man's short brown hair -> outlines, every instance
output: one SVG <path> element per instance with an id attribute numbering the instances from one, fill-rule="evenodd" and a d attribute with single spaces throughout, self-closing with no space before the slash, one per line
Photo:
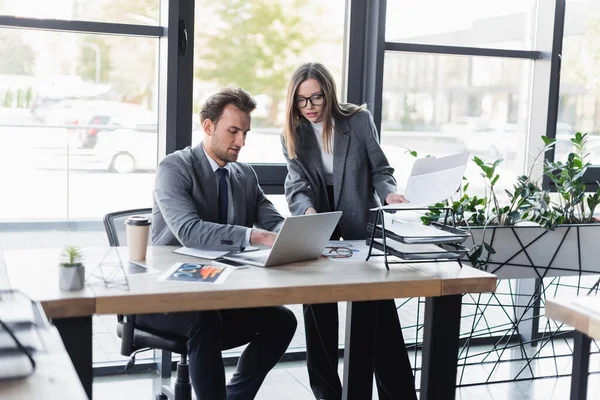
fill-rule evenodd
<path id="1" fill-rule="evenodd" d="M 241 88 L 235 87 L 230 88 L 225 88 L 209 97 L 202 106 L 200 113 L 201 122 L 204 122 L 207 118 L 216 124 L 222 115 L 225 107 L 230 104 L 235 106 L 242 111 L 250 114 L 256 107 L 256 102 L 251 95 Z"/>

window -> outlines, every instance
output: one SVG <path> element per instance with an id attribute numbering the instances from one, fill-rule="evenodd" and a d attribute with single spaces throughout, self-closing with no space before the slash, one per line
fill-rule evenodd
<path id="1" fill-rule="evenodd" d="M 600 3 L 596 1 L 579 1 L 569 0 L 566 5 L 559 103 L 557 133 L 556 159 L 562 159 L 572 150 L 569 140 L 575 132 L 580 131 L 589 135 L 588 143 L 589 161 L 596 165 L 600 164 Z"/>
<path id="2" fill-rule="evenodd" d="M 80 20 L 84 21 L 120 23 L 142 25 L 158 25 L 159 15 L 159 0 L 139 0 L 135 1 L 123 0 L 96 0 L 92 1 L 82 0 L 56 1 L 30 0 L 0 0 L 0 15 L 4 15 L 31 18 L 70 20 Z"/>
<path id="3" fill-rule="evenodd" d="M 301 63 L 311 61 L 323 63 L 334 75 L 340 94 L 343 85 L 345 0 L 323 2 L 316 0 L 301 1 L 295 0 L 280 0 L 268 2 L 257 0 L 243 2 L 229 0 L 220 2 L 201 3 L 196 8 L 194 108 L 193 122 L 199 127 L 194 132 L 192 143 L 198 144 L 203 138 L 198 113 L 203 101 L 222 86 L 235 85 L 246 89 L 257 100 L 257 108 L 252 114 L 252 128 L 247 137 L 245 148 L 241 151 L 239 160 L 252 163 L 284 163 L 280 140 L 283 124 L 287 84 L 295 68 Z M 205 24 L 207 20 L 211 21 L 210 25 Z"/>
<path id="4" fill-rule="evenodd" d="M 533 30 L 537 9 L 537 0 L 511 0 L 499 2 L 472 0 L 459 0 L 455 1 L 431 0 L 412 2 L 400 0 L 389 0 L 387 4 L 386 41 L 409 43 L 522 50 L 533 50 Z"/>
<path id="5" fill-rule="evenodd" d="M 489 163 L 503 158 L 498 171 L 507 184 L 511 186 L 516 176 L 522 173 L 525 153 L 526 124 L 529 114 L 529 86 L 532 61 L 489 57 L 453 56 L 407 53 L 386 53 L 384 70 L 382 116 L 382 145 L 391 163 L 395 168 L 400 191 L 402 191 L 414 159 L 405 149 L 415 150 L 420 157 L 428 155 L 442 156 L 467 151 Z M 470 163 L 466 175 L 472 180 L 471 191 L 483 194 L 484 186 L 476 166 Z"/>
<path id="6" fill-rule="evenodd" d="M 150 206 L 154 180 L 152 172 L 157 164 L 157 103 L 158 93 L 157 64 L 158 39 L 152 38 L 83 34 L 13 29 L 0 29 L 0 42 L 10 44 L 0 47 L 0 100 L 3 106 L 0 117 L 0 168 L 4 171 L 2 181 L 6 195 L 0 199 L 0 221 L 87 219 L 99 220 L 107 211 Z"/>

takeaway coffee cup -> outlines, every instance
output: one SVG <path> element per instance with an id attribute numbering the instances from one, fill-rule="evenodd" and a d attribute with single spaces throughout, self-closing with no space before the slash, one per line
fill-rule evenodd
<path id="1" fill-rule="evenodd" d="M 131 216 L 125 221 L 128 247 L 129 251 L 129 259 L 133 261 L 138 261 L 145 260 L 147 248 L 150 222 L 149 218 L 141 215 L 134 215 L 136 216 Z"/>

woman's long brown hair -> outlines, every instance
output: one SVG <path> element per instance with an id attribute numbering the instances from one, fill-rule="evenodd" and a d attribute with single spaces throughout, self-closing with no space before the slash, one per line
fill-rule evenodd
<path id="1" fill-rule="evenodd" d="M 288 86 L 286 101 L 286 108 L 284 128 L 284 139 L 288 152 L 288 157 L 292 159 L 296 158 L 296 152 L 297 136 L 296 129 L 303 117 L 295 102 L 298 88 L 301 83 L 309 79 L 315 79 L 319 83 L 325 99 L 323 108 L 324 114 L 322 138 L 325 150 L 329 153 L 331 152 L 331 141 L 333 134 L 333 129 L 332 118 L 337 119 L 347 119 L 359 111 L 365 108 L 365 105 L 359 106 L 348 103 L 339 103 L 337 99 L 335 82 L 330 72 L 321 63 L 306 63 L 299 66 L 293 74 Z"/>

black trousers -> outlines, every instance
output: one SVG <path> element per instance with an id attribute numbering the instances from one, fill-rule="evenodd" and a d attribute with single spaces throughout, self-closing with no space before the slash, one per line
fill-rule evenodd
<path id="1" fill-rule="evenodd" d="M 253 400 L 267 374 L 280 359 L 285 352 L 293 336 L 297 326 L 294 314 L 286 306 L 258 308 L 169 313 L 138 315 L 135 322 L 151 329 L 187 338 L 188 358 L 191 382 L 198 400 Z M 225 385 L 225 374 L 221 351 L 239 346 L 249 344 L 241 355 L 232 379 Z"/>
<path id="2" fill-rule="evenodd" d="M 336 302 L 326 304 L 303 305 L 307 354 L 307 364 L 309 379 L 312 391 L 317 399 L 340 400 L 342 396 L 342 388 L 340 378 L 337 371 L 338 366 L 339 324 L 338 307 Z M 377 318 L 375 351 L 374 370 L 379 399 L 392 400 L 417 400 L 413 374 L 406 348 L 394 300 L 383 300 L 377 302 Z M 330 208 L 334 211 L 333 196 L 333 186 L 327 186 Z M 337 241 L 342 237 L 338 226 L 330 238 Z"/>
<path id="3" fill-rule="evenodd" d="M 417 400 L 413 372 L 406 349 L 394 300 L 382 300 L 377 302 L 377 318 L 375 351 L 374 370 L 379 399 L 392 400 Z M 342 388 L 340 378 L 337 371 L 338 365 L 338 350 L 339 324 L 337 303 L 304 305 L 304 315 L 307 355 L 307 364 L 309 379 L 312 391 L 317 399 L 340 400 L 342 396 Z"/>

